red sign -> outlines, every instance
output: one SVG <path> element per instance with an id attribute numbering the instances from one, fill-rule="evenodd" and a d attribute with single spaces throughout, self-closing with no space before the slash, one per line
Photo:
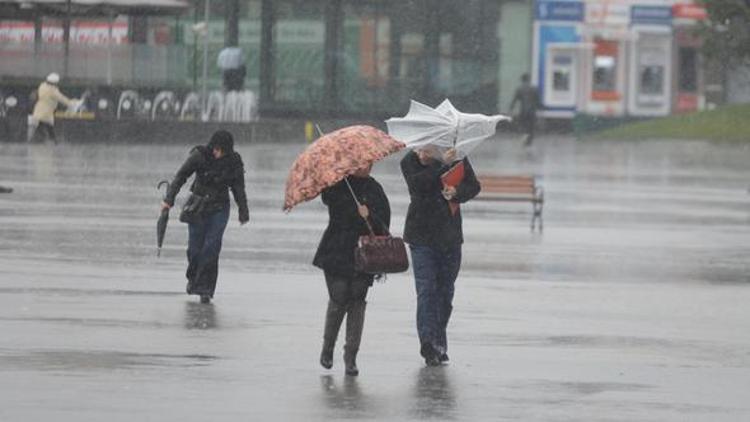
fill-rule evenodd
<path id="1" fill-rule="evenodd" d="M 673 6 L 673 17 L 677 19 L 705 20 L 708 17 L 707 12 L 704 6 L 698 4 L 688 3 L 678 3 Z"/>
<path id="2" fill-rule="evenodd" d="M 698 96 L 694 94 L 682 94 L 678 94 L 676 104 L 676 111 L 679 113 L 684 113 L 696 111 L 698 110 Z"/>

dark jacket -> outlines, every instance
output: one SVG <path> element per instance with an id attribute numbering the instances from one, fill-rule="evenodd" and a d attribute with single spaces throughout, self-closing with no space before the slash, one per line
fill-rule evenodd
<path id="1" fill-rule="evenodd" d="M 239 222 L 245 222 L 249 220 L 249 214 L 244 179 L 244 168 L 242 160 L 238 153 L 232 152 L 217 160 L 213 156 L 211 151 L 206 146 L 196 146 L 190 152 L 189 156 L 176 174 L 165 197 L 166 204 L 173 205 L 178 192 L 190 176 L 195 173 L 195 178 L 191 186 L 190 191 L 198 195 L 208 195 L 206 210 L 207 213 L 229 206 L 229 192 L 230 188 L 239 209 Z"/>
<path id="2" fill-rule="evenodd" d="M 314 265 L 328 272 L 346 276 L 354 275 L 354 250 L 361 235 L 369 234 L 368 228 L 359 214 L 355 203 L 344 180 L 324 190 L 321 197 L 324 204 L 328 206 L 329 216 L 329 223 L 322 237 L 313 261 Z M 376 234 L 386 234 L 390 225 L 390 207 L 389 202 L 380 184 L 372 177 L 363 178 L 349 177 L 348 179 L 360 202 L 368 207 L 370 214 L 370 220 Z"/>
<path id="3" fill-rule="evenodd" d="M 526 84 L 524 84 L 516 89 L 510 107 L 511 111 L 517 102 L 520 103 L 520 108 L 519 115 L 535 115 L 540 105 L 539 91 L 536 87 Z"/>
<path id="4" fill-rule="evenodd" d="M 407 213 L 404 232 L 404 241 L 410 244 L 445 249 L 463 243 L 462 224 L 462 218 L 460 210 L 453 216 L 448 203 L 442 194 L 443 187 L 440 177 L 450 167 L 438 161 L 425 166 L 420 162 L 416 153 L 412 150 L 401 160 L 401 169 L 407 184 L 411 201 Z M 457 192 L 454 199 L 460 203 L 464 203 L 475 197 L 480 192 L 481 187 L 467 158 L 464 158 L 464 181 L 456 187 Z"/>

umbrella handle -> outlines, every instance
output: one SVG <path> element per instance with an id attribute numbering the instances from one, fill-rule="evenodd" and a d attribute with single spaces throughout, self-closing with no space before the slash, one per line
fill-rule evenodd
<path id="1" fill-rule="evenodd" d="M 157 190 L 160 190 L 162 185 L 166 185 L 166 189 L 165 194 L 169 191 L 170 187 L 170 185 L 169 181 L 165 180 L 161 180 L 157 185 Z"/>
<path id="2" fill-rule="evenodd" d="M 348 177 L 345 177 L 344 180 L 351 194 L 354 201 L 358 208 L 362 205 L 356 196 L 356 195 L 348 179 Z M 370 222 L 369 219 L 362 217 L 366 224 L 371 235 L 375 235 L 374 231 Z"/>

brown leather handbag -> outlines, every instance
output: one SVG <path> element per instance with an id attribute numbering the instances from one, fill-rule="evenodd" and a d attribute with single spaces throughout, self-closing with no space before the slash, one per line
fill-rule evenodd
<path id="1" fill-rule="evenodd" d="M 371 234 L 360 236 L 354 251 L 354 266 L 356 271 L 363 273 L 376 275 L 403 272 L 407 271 L 409 267 L 409 263 L 405 245 L 402 238 L 392 236 L 384 223 L 380 222 L 387 235 L 376 235 L 368 218 L 363 218 Z M 354 191 L 349 183 L 348 179 L 344 179 L 357 206 L 361 204 Z"/>
<path id="2" fill-rule="evenodd" d="M 404 241 L 398 237 L 394 237 L 389 234 L 385 235 L 376 235 L 371 232 L 371 234 L 360 236 L 358 244 L 355 248 L 354 258 L 356 271 L 371 274 L 379 274 L 398 273 L 407 271 L 409 267 L 409 263 Z"/>

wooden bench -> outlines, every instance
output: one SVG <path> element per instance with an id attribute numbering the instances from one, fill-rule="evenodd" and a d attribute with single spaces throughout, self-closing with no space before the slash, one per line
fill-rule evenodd
<path id="1" fill-rule="evenodd" d="M 539 223 L 539 231 L 543 232 L 543 219 L 542 215 L 544 202 L 544 191 L 542 187 L 537 185 L 535 177 L 531 176 L 516 176 L 487 175 L 478 177 L 482 189 L 479 195 L 474 199 L 482 201 L 530 202 L 532 205 L 531 231 L 535 231 L 537 219 Z"/>

